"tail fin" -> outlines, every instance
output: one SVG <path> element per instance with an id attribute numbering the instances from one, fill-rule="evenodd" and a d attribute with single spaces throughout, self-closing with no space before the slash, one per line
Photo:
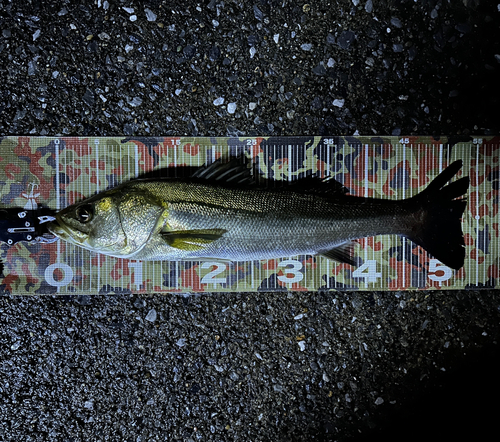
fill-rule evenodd
<path id="1" fill-rule="evenodd" d="M 446 184 L 462 168 L 462 160 L 454 162 L 432 181 L 426 189 L 411 199 L 412 203 L 420 207 L 418 214 L 419 221 L 406 236 L 414 242 L 422 247 L 437 259 L 449 267 L 458 270 L 464 265 L 465 253 L 465 246 L 461 223 L 461 218 L 467 204 L 466 198 L 456 199 L 467 193 L 469 185 L 469 177 L 465 177 L 447 185 Z"/>

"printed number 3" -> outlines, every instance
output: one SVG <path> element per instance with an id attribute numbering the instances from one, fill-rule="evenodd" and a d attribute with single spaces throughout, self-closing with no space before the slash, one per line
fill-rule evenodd
<path id="1" fill-rule="evenodd" d="M 279 263 L 277 267 L 285 267 L 285 275 L 281 275 L 277 276 L 278 280 L 284 283 L 289 283 L 300 282 L 304 278 L 304 274 L 300 271 L 302 268 L 302 263 L 298 261 L 294 260 L 284 260 Z M 288 277 L 291 273 L 292 277 Z M 292 268 L 288 268 L 289 265 Z"/>

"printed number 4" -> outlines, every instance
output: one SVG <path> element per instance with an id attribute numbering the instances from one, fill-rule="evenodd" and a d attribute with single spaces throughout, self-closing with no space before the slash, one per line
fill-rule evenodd
<path id="1" fill-rule="evenodd" d="M 365 282 L 370 283 L 377 282 L 377 278 L 382 277 L 382 273 L 377 271 L 377 261 L 373 260 L 368 260 L 359 267 L 353 271 L 352 276 L 356 278 L 364 278 Z"/>

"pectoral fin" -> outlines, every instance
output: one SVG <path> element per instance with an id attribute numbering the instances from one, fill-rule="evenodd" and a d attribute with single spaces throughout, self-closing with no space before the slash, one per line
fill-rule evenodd
<path id="1" fill-rule="evenodd" d="M 193 251 L 201 249 L 205 247 L 214 241 L 222 237 L 226 230 L 222 229 L 202 229 L 198 230 L 170 231 L 165 232 L 161 232 L 161 234 L 167 243 L 172 247 L 182 250 L 189 251 Z"/>
<path id="2" fill-rule="evenodd" d="M 352 259 L 354 247 L 357 241 L 350 241 L 327 251 L 321 252 L 318 254 L 327 258 L 343 263 L 346 263 L 354 266 L 358 264 Z"/>

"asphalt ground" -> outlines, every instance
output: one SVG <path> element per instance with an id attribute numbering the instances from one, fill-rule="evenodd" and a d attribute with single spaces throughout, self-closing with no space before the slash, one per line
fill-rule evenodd
<path id="1" fill-rule="evenodd" d="M 492 290 L 395 292 L 276 293 L 60 297 L 0 297 L 0 441 L 243 441 L 418 440 L 439 440 L 459 436 L 480 439 L 496 428 L 499 392 L 499 295 Z M 214 135 L 447 135 L 457 139 L 499 133 L 500 6 L 493 1 L 377 1 L 351 0 L 299 2 L 277 1 L 132 2 L 0 1 L 0 131 L 1 135 Z"/>

